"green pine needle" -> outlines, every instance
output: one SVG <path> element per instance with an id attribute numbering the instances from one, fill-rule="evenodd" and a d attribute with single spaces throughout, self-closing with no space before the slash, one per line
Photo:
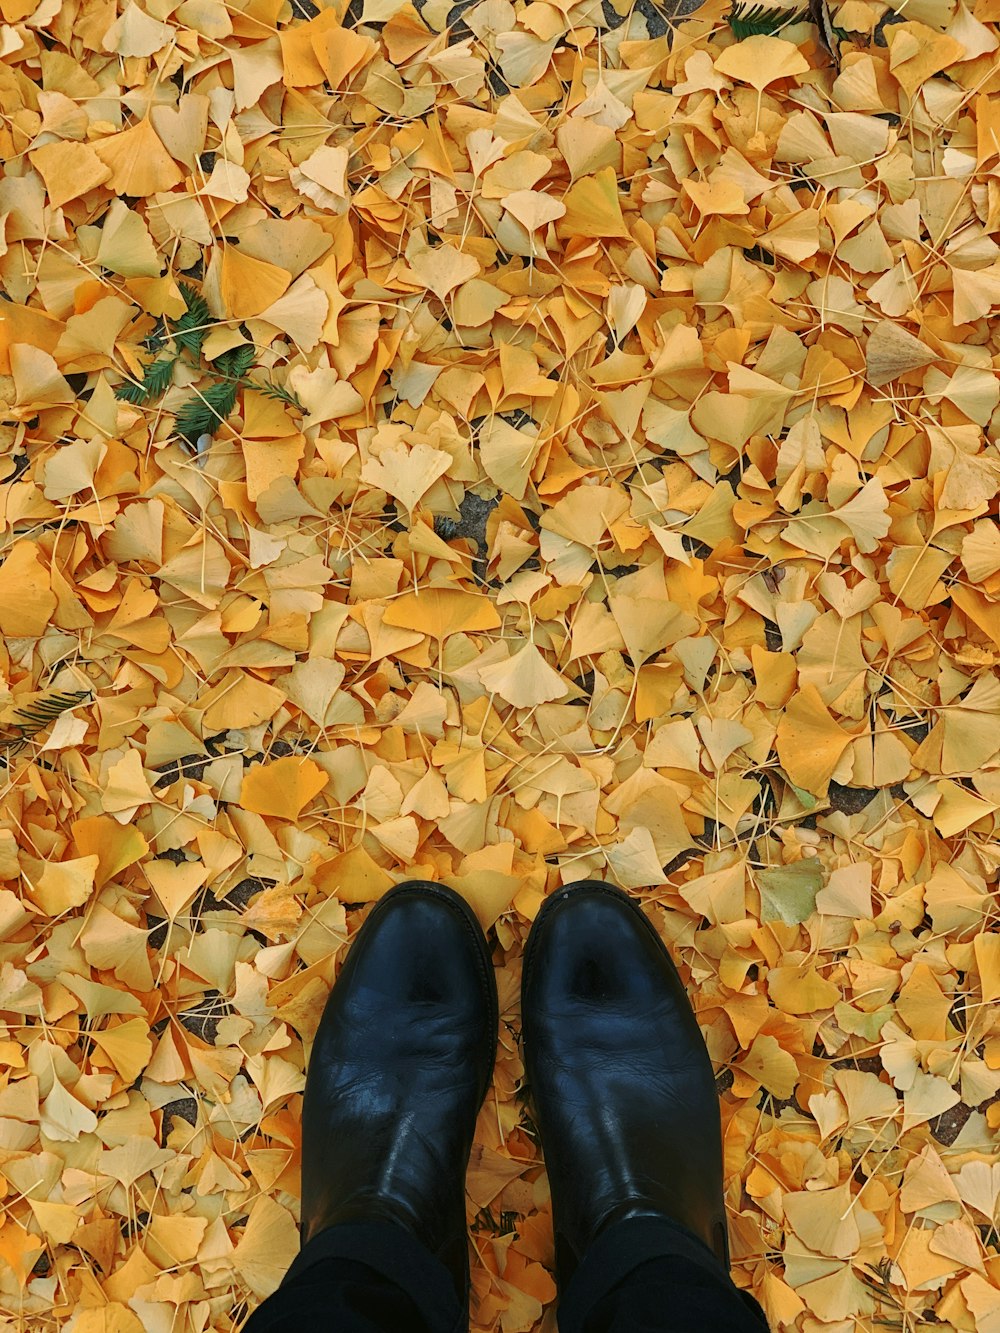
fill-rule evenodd
<path id="1" fill-rule="evenodd" d="M 271 381 L 266 382 L 250 382 L 253 388 L 267 397 L 278 400 L 302 412 L 306 410 L 295 394 L 286 388 Z"/>
<path id="2" fill-rule="evenodd" d="M 116 397 L 133 405 L 141 405 L 153 399 L 162 396 L 170 385 L 174 365 L 177 358 L 168 356 L 158 359 L 145 367 L 142 382 L 129 381 L 117 386 L 115 390 Z"/>
<path id="3" fill-rule="evenodd" d="M 213 435 L 233 411 L 240 385 L 236 380 L 224 380 L 208 386 L 182 405 L 175 418 L 175 431 L 192 447 L 196 447 L 198 439 L 205 434 Z"/>
<path id="4" fill-rule="evenodd" d="M 753 6 L 736 3 L 727 19 L 735 36 L 742 39 L 755 35 L 772 35 L 786 25 L 806 20 L 809 16 L 806 8 L 800 11 L 770 10 L 764 3 Z"/>
<path id="5" fill-rule="evenodd" d="M 20 749 L 27 739 L 43 729 L 63 712 L 91 698 L 93 691 L 87 690 L 57 692 L 16 710 L 8 723 L 0 729 L 0 746 Z"/>
<path id="6" fill-rule="evenodd" d="M 257 348 L 251 343 L 242 343 L 217 356 L 209 371 L 216 379 L 181 404 L 175 418 L 175 432 L 193 448 L 197 448 L 197 441 L 204 435 L 212 436 L 233 411 L 240 387 L 251 387 L 302 411 L 304 407 L 292 392 L 272 382 L 256 383 L 246 378 L 254 363 Z M 171 385 L 173 368 L 182 352 L 187 352 L 196 363 L 202 359 L 204 341 L 211 322 L 211 314 L 203 297 L 189 284 L 180 284 L 186 310 L 169 330 L 177 350 L 173 356 L 159 358 L 145 367 L 142 381 L 129 381 L 115 388 L 117 398 L 139 406 L 162 396 Z"/>
<path id="7" fill-rule="evenodd" d="M 173 327 L 173 336 L 178 347 L 187 351 L 196 359 L 200 357 L 204 341 L 211 319 L 210 311 L 203 297 L 187 284 L 181 284 L 181 290 L 187 309 Z"/>
<path id="8" fill-rule="evenodd" d="M 251 344 L 242 344 L 220 355 L 214 363 L 215 367 L 220 374 L 237 379 L 241 379 L 254 363 L 255 347 Z"/>

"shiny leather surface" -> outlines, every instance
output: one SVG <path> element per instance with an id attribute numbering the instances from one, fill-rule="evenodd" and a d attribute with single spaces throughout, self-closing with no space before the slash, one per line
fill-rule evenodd
<path id="1" fill-rule="evenodd" d="M 540 1134 L 552 1194 L 558 1282 L 563 1291 L 586 1248 L 604 1228 L 627 1217 L 666 1215 L 694 1232 L 728 1266 L 723 1180 L 720 1109 L 712 1065 L 682 982 L 658 933 L 635 901 L 612 885 L 590 881 L 557 890 L 543 905 L 528 937 L 522 980 L 522 1045 L 529 1096 Z"/>
<path id="2" fill-rule="evenodd" d="M 464 1182 L 477 1116 L 492 1075 L 498 1024 L 498 1001 L 489 947 L 475 914 L 458 894 L 442 885 L 416 881 L 394 887 L 376 904 L 350 944 L 320 1022 L 309 1063 L 303 1110 L 302 1241 L 337 1223 L 382 1219 L 404 1225 L 450 1267 L 459 1295 L 467 1294 L 469 1277 Z"/>

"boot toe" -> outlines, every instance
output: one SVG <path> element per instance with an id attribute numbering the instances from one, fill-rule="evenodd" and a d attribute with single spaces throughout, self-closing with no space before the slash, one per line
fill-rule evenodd
<path id="1" fill-rule="evenodd" d="M 682 1019 L 690 1009 L 682 983 L 653 925 L 637 905 L 618 889 L 598 881 L 588 881 L 560 891 L 546 902 L 535 924 L 525 955 L 523 979 L 523 1012 L 526 1028 L 545 1015 L 583 1014 L 588 1010 L 604 1015 L 625 1011 L 649 1013 L 666 1005 Z"/>
<path id="2" fill-rule="evenodd" d="M 469 908 L 457 894 L 440 885 L 416 881 L 395 887 L 377 903 L 349 951 L 338 978 L 339 998 L 368 1017 L 382 1009 L 398 1018 L 408 1015 L 413 1019 L 445 1012 L 457 1029 L 468 1023 L 485 1022 L 496 1005 L 496 992 L 488 946 Z"/>

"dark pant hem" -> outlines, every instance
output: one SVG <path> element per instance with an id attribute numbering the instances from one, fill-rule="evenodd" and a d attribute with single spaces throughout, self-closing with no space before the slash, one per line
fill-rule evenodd
<path id="1" fill-rule="evenodd" d="M 468 1308 L 460 1305 L 452 1277 L 446 1266 L 405 1227 L 385 1221 L 338 1224 L 321 1231 L 305 1245 L 290 1266 L 278 1290 L 268 1300 L 275 1300 L 315 1265 L 330 1259 L 347 1259 L 363 1264 L 403 1290 L 417 1307 L 429 1328 L 454 1333 L 465 1333 L 468 1328 Z M 244 1333 L 253 1333 L 252 1316 Z"/>
<path id="2" fill-rule="evenodd" d="M 735 1301 L 734 1312 L 754 1314 L 763 1328 L 767 1328 L 766 1319 L 757 1301 L 734 1285 L 728 1271 L 704 1242 L 686 1228 L 666 1218 L 630 1218 L 614 1224 L 598 1236 L 581 1259 L 579 1266 L 560 1296 L 558 1318 L 560 1333 L 577 1333 L 584 1328 L 591 1310 L 638 1267 L 656 1259 L 669 1259 L 695 1265 L 717 1283 L 722 1296 L 731 1295 Z"/>
<path id="3" fill-rule="evenodd" d="M 248 1320 L 243 1333 L 326 1333 L 327 1329 L 378 1331 L 407 1329 L 408 1333 L 469 1333 L 469 1303 L 459 1301 L 449 1269 L 403 1226 L 384 1221 L 340 1224 L 318 1234 L 298 1253 L 279 1287 Z M 727 1333 L 765 1333 L 768 1325 L 761 1307 L 748 1292 L 739 1290 L 712 1251 L 693 1232 L 665 1218 L 632 1218 L 613 1224 L 592 1243 L 558 1302 L 559 1333 L 621 1333 L 621 1329 L 700 1333 L 707 1327 L 727 1329 Z"/>

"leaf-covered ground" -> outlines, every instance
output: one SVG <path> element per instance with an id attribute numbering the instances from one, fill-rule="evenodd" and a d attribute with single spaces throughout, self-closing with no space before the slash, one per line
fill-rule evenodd
<path id="1" fill-rule="evenodd" d="M 1000 798 L 1000 346 L 1000 2 L 969 0 L 766 5 L 741 38 L 726 3 L 395 0 L 0 0 L 0 466 L 3 795 L 0 816 L 0 1301 L 4 1329 L 115 1333 L 232 1331 L 277 1284 L 297 1250 L 301 1092 L 313 1031 L 349 940 L 382 892 L 411 875 L 446 880 L 469 898 L 493 941 L 503 1013 L 495 1084 L 482 1111 L 468 1183 L 475 1331 L 555 1330 L 550 1207 L 518 1051 L 520 950 L 544 895 L 573 878 L 608 877 L 636 893 L 682 967 L 719 1074 L 735 1279 L 758 1295 L 776 1331 L 946 1328 L 996 1333 L 1000 1303 L 1000 944 L 997 887 Z"/>

